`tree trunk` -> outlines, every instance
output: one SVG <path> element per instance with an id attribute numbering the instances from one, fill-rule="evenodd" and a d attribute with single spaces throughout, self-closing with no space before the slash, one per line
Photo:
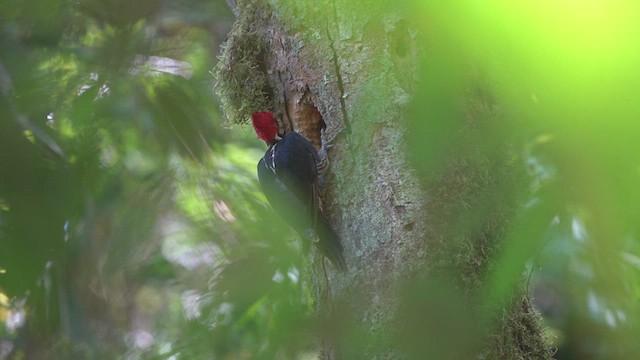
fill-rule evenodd
<path id="1" fill-rule="evenodd" d="M 324 176 L 325 191 L 322 206 L 343 240 L 349 271 L 343 275 L 316 254 L 308 278 L 320 317 L 325 321 L 319 358 L 328 359 L 460 358 L 513 359 L 551 358 L 549 347 L 543 339 L 539 316 L 531 309 L 525 291 L 516 290 L 509 301 L 503 301 L 489 309 L 490 315 L 484 316 L 479 291 L 494 250 L 498 248 L 511 211 L 489 212 L 481 222 L 499 224 L 487 230 L 481 226 L 477 234 L 450 239 L 448 214 L 462 203 L 478 200 L 478 192 L 490 191 L 509 179 L 480 179 L 484 167 L 509 167 L 503 157 L 481 162 L 472 155 L 454 157 L 430 183 L 423 182 L 408 157 L 407 137 L 409 104 L 414 93 L 423 52 L 419 43 L 419 31 L 412 24 L 409 6 L 384 3 L 335 0 L 326 3 L 275 0 L 271 1 L 245 1 L 239 4 L 239 15 L 220 64 L 218 88 L 226 115 L 234 121 L 245 122 L 253 111 L 273 110 L 282 116 L 286 129 L 298 131 L 318 147 L 332 143 L 327 156 L 330 165 Z M 452 174 L 485 187 L 472 191 L 461 188 L 467 184 L 451 180 Z"/>

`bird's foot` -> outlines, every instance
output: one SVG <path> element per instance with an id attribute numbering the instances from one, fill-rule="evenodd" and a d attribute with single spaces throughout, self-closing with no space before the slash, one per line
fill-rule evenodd
<path id="1" fill-rule="evenodd" d="M 329 167 L 328 150 L 333 147 L 336 139 L 343 134 L 348 133 L 348 129 L 343 129 L 337 132 L 332 138 L 328 139 L 326 137 L 326 133 L 325 129 L 321 129 L 321 146 L 320 150 L 318 154 L 319 156 L 318 171 L 320 175 L 324 175 Z"/>

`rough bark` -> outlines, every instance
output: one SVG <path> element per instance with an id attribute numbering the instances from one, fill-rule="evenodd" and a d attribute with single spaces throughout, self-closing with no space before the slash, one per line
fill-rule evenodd
<path id="1" fill-rule="evenodd" d="M 329 139 L 335 139 L 327 155 L 330 165 L 325 175 L 324 210 L 343 239 L 349 271 L 341 274 L 315 254 L 308 279 L 315 298 L 318 312 L 326 322 L 320 357 L 326 359 L 387 359 L 415 357 L 422 351 L 402 343 L 402 333 L 415 313 L 430 305 L 439 306 L 437 301 L 415 304 L 405 300 L 412 282 L 430 287 L 431 279 L 453 266 L 460 280 L 460 307 L 473 308 L 481 271 L 486 268 L 492 252 L 505 225 L 501 223 L 485 233 L 448 242 L 444 216 L 438 214 L 451 199 L 446 194 L 463 191 L 464 184 L 449 181 L 452 173 L 461 173 L 478 184 L 482 166 L 501 166 L 500 159 L 494 164 L 478 162 L 466 167 L 468 161 L 456 158 L 443 173 L 440 184 L 422 185 L 407 156 L 405 118 L 420 62 L 420 45 L 406 8 L 381 2 L 358 2 L 337 0 L 325 3 L 273 0 L 268 3 L 261 1 L 246 1 L 239 4 L 239 18 L 229 40 L 218 71 L 219 89 L 227 116 L 238 122 L 246 122 L 252 111 L 263 111 L 267 105 L 283 116 L 285 128 L 299 131 L 319 148 Z M 486 358 L 549 358 L 549 350 L 542 338 L 538 315 L 531 310 L 526 296 L 518 290 L 512 301 L 506 302 L 483 344 L 471 344 L 461 352 L 453 348 L 451 358 L 473 355 Z M 475 240 L 494 237 L 484 242 Z M 506 212 L 494 216 L 507 217 Z M 486 186 L 496 185 L 487 180 Z"/>

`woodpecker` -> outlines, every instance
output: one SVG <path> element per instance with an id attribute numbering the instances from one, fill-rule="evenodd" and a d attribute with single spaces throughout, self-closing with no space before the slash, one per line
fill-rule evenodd
<path id="1" fill-rule="evenodd" d="M 276 212 L 280 214 L 290 226 L 304 238 L 313 241 L 324 255 L 342 272 L 347 270 L 340 238 L 330 225 L 320 206 L 318 191 L 318 168 L 319 156 L 314 146 L 301 135 L 293 131 L 280 136 L 278 124 L 272 112 L 257 112 L 252 114 L 252 124 L 259 138 L 267 143 L 268 149 L 258 164 L 257 169 L 259 181 L 267 199 Z"/>

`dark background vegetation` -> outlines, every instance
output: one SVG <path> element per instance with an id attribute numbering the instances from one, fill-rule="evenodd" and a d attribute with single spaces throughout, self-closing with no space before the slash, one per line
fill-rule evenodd
<path id="1" fill-rule="evenodd" d="M 248 127 L 225 128 L 213 90 L 215 81 L 210 74 L 234 17 L 224 1 L 120 0 L 3 0 L 0 4 L 0 359 L 91 359 L 314 358 L 316 322 L 311 311 L 310 297 L 300 280 L 301 254 L 294 235 L 269 209 L 257 185 L 254 167 L 264 148 Z M 445 167 L 443 160 L 465 150 L 463 134 L 452 120 L 461 106 L 452 101 L 454 92 L 467 90 L 470 98 L 485 97 L 491 113 L 506 120 L 481 145 L 490 148 L 509 139 L 508 149 L 500 149 L 521 172 L 522 203 L 502 252 L 487 278 L 486 299 L 500 297 L 521 278 L 520 263 L 529 264 L 524 275 L 538 309 L 544 314 L 559 359 L 633 359 L 639 356 L 640 286 L 639 202 L 640 160 L 639 90 L 637 6 L 616 2 L 572 7 L 545 3 L 535 6 L 497 5 L 480 8 L 460 4 L 416 6 L 416 14 L 429 14 L 430 23 L 422 29 L 426 37 L 424 75 L 409 113 L 411 151 L 426 159 L 419 170 L 426 182 Z M 456 63 L 473 57 L 484 76 L 472 87 L 460 80 L 470 69 Z M 428 292 L 418 289 L 407 293 L 410 304 L 427 304 Z M 499 202 L 500 194 L 486 194 L 486 207 Z M 447 328 L 446 320 L 434 321 L 434 331 Z"/>

